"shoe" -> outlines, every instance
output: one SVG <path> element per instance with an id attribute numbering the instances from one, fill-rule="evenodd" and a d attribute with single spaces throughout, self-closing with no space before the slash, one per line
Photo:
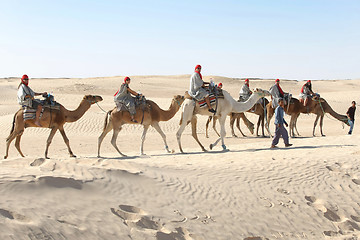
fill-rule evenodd
<path id="1" fill-rule="evenodd" d="M 285 144 L 285 147 L 289 147 L 293 145 L 294 144 Z"/>
<path id="2" fill-rule="evenodd" d="M 212 113 L 216 113 L 216 111 L 212 108 L 207 110 Z"/>
<path id="3" fill-rule="evenodd" d="M 275 148 L 279 148 L 277 146 L 273 145 L 272 144 L 270 148 L 272 149 Z"/>

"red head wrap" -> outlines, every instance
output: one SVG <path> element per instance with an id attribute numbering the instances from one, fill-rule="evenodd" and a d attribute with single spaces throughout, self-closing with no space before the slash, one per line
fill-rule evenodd
<path id="1" fill-rule="evenodd" d="M 21 81 L 21 82 L 27 86 L 28 84 L 29 83 L 25 83 L 24 80 L 28 80 L 29 79 L 27 75 L 26 74 L 22 76 Z"/>
<path id="2" fill-rule="evenodd" d="M 127 80 L 131 80 L 130 79 L 127 75 L 124 79 L 124 82 L 125 84 Z"/>
<path id="3" fill-rule="evenodd" d="M 202 75 L 201 75 L 200 71 L 196 70 L 199 68 L 201 69 L 201 65 L 196 65 L 195 69 L 195 73 L 196 71 L 200 76 L 201 80 L 202 79 Z"/>
<path id="4" fill-rule="evenodd" d="M 223 85 L 224 84 L 220 83 L 219 82 L 218 87 L 222 87 Z"/>
<path id="5" fill-rule="evenodd" d="M 246 79 L 245 82 L 246 85 L 249 86 L 249 79 Z"/>
<path id="6" fill-rule="evenodd" d="M 307 83 L 311 83 L 311 80 L 308 80 Z"/>
<path id="7" fill-rule="evenodd" d="M 280 82 L 279 78 L 278 80 L 277 78 L 275 82 L 277 83 Z"/>

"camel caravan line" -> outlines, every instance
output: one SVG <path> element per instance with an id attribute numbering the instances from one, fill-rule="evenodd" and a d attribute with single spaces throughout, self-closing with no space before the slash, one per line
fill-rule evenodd
<path id="1" fill-rule="evenodd" d="M 209 147 L 210 151 L 221 141 L 222 150 L 227 151 L 224 139 L 226 134 L 225 129 L 226 116 L 230 116 L 230 124 L 232 135 L 236 137 L 234 130 L 234 122 L 244 137 L 245 135 L 240 128 L 240 118 L 244 121 L 250 132 L 254 134 L 254 124 L 247 119 L 245 112 L 258 115 L 256 136 L 259 136 L 259 127 L 262 126 L 262 137 L 265 137 L 264 126 L 271 138 L 269 124 L 275 110 L 271 91 L 256 88 L 246 100 L 236 100 L 225 90 L 210 82 L 207 91 L 212 94 L 207 94 L 200 105 L 197 96 L 188 90 L 184 95 L 177 95 L 173 97 L 167 110 L 163 110 L 154 102 L 145 98 L 142 94 L 132 91 L 129 86 L 131 78 L 126 77 L 120 89 L 114 96 L 116 107 L 106 112 L 102 132 L 98 138 L 97 156 L 100 157 L 100 149 L 105 136 L 112 130 L 111 144 L 122 157 L 127 156 L 117 147 L 117 137 L 125 124 L 138 124 L 143 126 L 143 131 L 141 136 L 140 155 L 144 155 L 143 147 L 148 129 L 151 125 L 160 135 L 163 140 L 166 152 L 170 153 L 165 134 L 160 127 L 159 122 L 170 121 L 181 108 L 181 116 L 178 130 L 176 136 L 180 152 L 184 153 L 181 143 L 181 136 L 186 126 L 191 123 L 192 136 L 199 145 L 202 151 L 207 151 L 198 138 L 197 133 L 197 115 L 204 115 L 209 117 L 206 126 L 206 137 L 208 137 L 208 126 L 212 119 L 214 129 L 219 137 Z M 68 110 L 59 103 L 47 100 L 41 103 L 42 108 L 32 108 L 28 103 L 30 98 L 35 102 L 34 96 L 42 94 L 33 92 L 28 86 L 27 74 L 19 85 L 18 100 L 22 106 L 14 115 L 11 131 L 6 140 L 6 152 L 4 158 L 8 157 L 10 144 L 15 139 L 15 147 L 23 158 L 24 156 L 20 147 L 20 141 L 25 129 L 29 127 L 35 127 L 50 128 L 51 130 L 46 142 L 45 158 L 48 158 L 49 147 L 55 134 L 59 130 L 68 149 L 70 157 L 75 157 L 70 147 L 70 143 L 64 131 L 64 124 L 74 122 L 80 119 L 93 104 L 101 102 L 103 98 L 97 95 L 85 95 L 76 110 Z M 347 116 L 336 113 L 324 99 L 315 94 L 306 106 L 299 100 L 290 96 L 284 109 L 285 113 L 291 116 L 289 128 L 291 136 L 299 135 L 296 125 L 300 113 L 307 114 L 311 113 L 316 115 L 313 130 L 313 136 L 315 136 L 315 128 L 320 118 L 320 136 L 324 136 L 322 128 L 324 116 L 327 112 L 336 119 L 348 125 Z M 220 124 L 220 134 L 216 131 L 215 124 L 217 120 Z M 272 100 L 265 99 L 270 95 Z M 134 99 L 128 97 L 135 94 Z M 38 109 L 42 109 L 39 117 Z M 201 76 L 199 70 L 197 73 Z"/>

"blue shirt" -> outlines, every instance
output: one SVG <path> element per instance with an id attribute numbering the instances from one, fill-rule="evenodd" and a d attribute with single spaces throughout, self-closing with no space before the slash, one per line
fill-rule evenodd
<path id="1" fill-rule="evenodd" d="M 275 110 L 275 119 L 274 124 L 281 124 L 281 125 L 285 123 L 287 124 L 284 118 L 284 109 L 280 106 L 278 106 Z"/>

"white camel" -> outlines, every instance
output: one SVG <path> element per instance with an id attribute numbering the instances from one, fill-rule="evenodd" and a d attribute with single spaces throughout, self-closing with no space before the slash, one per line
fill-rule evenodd
<path id="1" fill-rule="evenodd" d="M 238 102 L 234 99 L 231 96 L 226 90 L 222 90 L 224 98 L 219 98 L 216 113 L 215 115 L 219 121 L 221 128 L 220 134 L 220 138 L 216 140 L 214 144 L 210 144 L 210 149 L 216 146 L 221 139 L 222 143 L 223 150 L 227 150 L 224 142 L 224 138 L 226 134 L 225 129 L 225 121 L 227 116 L 232 112 L 238 113 L 245 112 L 253 107 L 256 103 L 261 97 L 270 96 L 270 94 L 268 91 L 260 89 L 255 89 L 253 93 L 249 99 L 245 102 Z M 181 152 L 183 153 L 181 142 L 181 136 L 186 126 L 191 122 L 192 126 L 192 135 L 197 142 L 201 146 L 202 151 L 207 151 L 200 142 L 197 136 L 196 128 L 197 120 L 196 114 L 203 115 L 211 116 L 214 114 L 209 112 L 207 108 L 200 108 L 198 103 L 191 99 L 186 99 L 183 104 L 181 118 L 180 123 L 180 127 L 176 134 L 179 147 Z"/>

